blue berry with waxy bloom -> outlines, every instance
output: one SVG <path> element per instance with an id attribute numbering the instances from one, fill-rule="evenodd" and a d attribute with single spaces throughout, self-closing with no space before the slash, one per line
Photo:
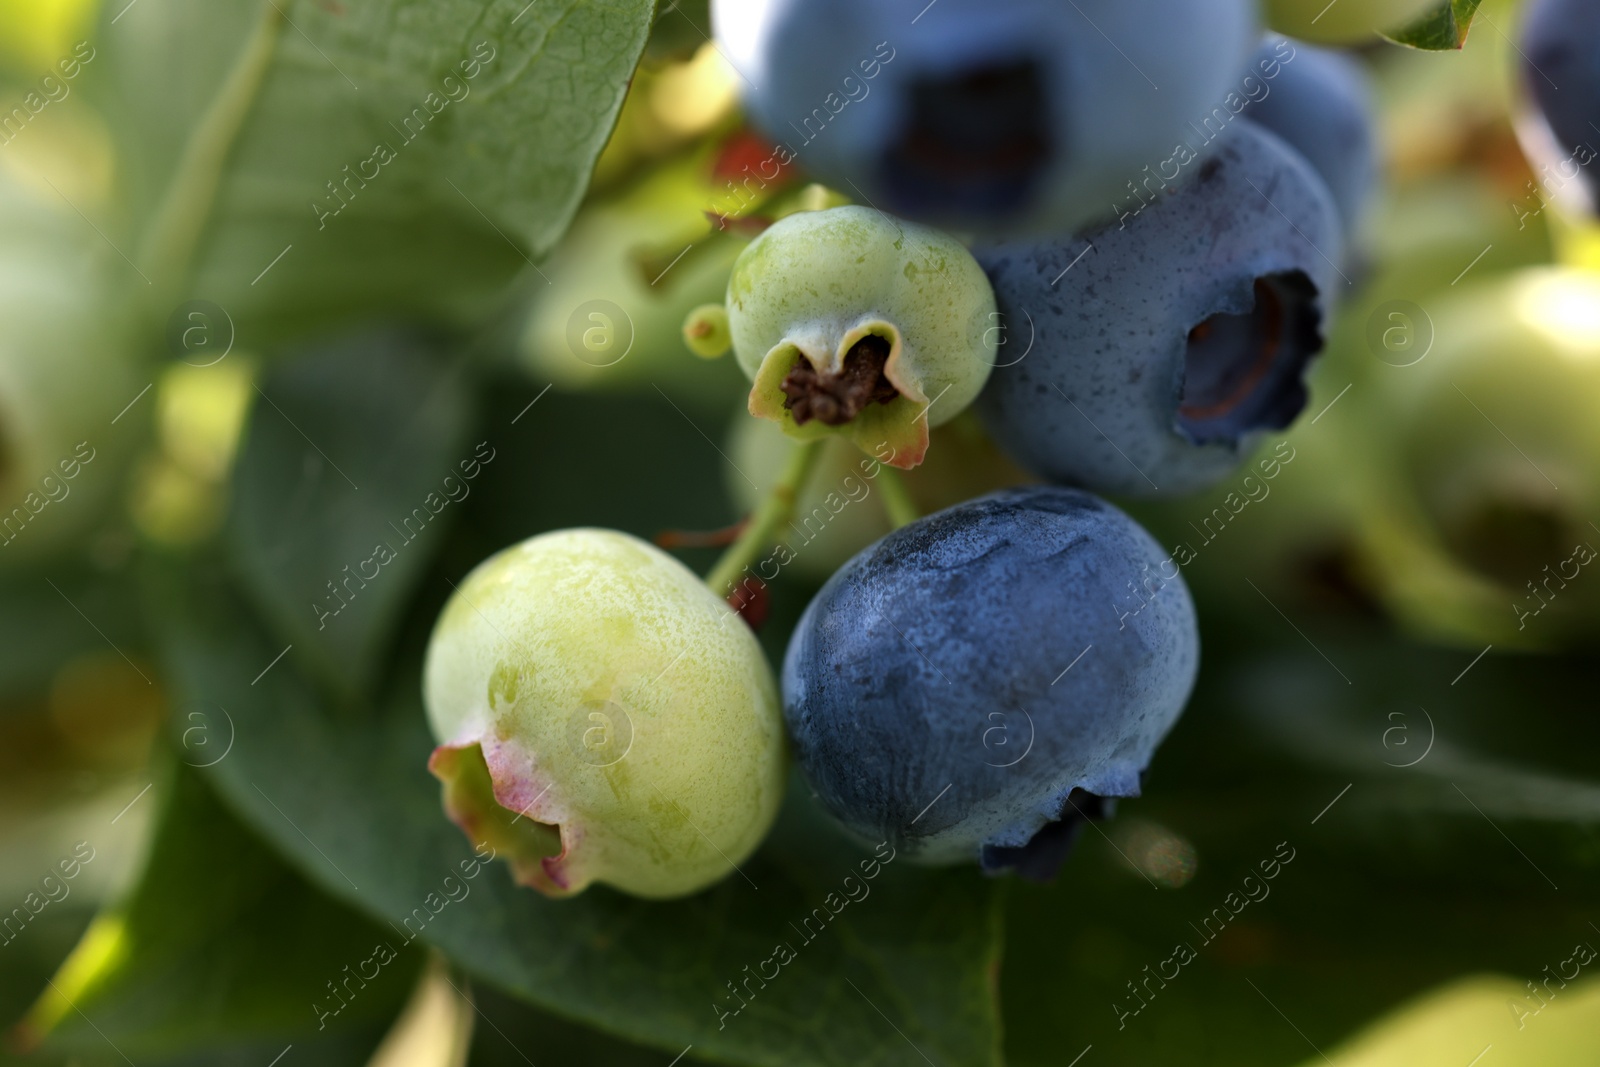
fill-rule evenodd
<path id="1" fill-rule="evenodd" d="M 1245 119 L 1237 119 L 1219 141 L 1219 152 L 1123 218 L 1077 236 L 996 243 L 974 250 L 993 283 L 1007 336 L 1005 352 L 976 408 L 998 443 L 1024 467 L 1052 481 L 1131 496 L 1178 495 L 1206 487 L 1231 472 L 1268 431 L 1287 428 L 1306 406 L 1306 367 L 1324 345 L 1322 330 L 1337 292 L 1349 283 L 1337 267 L 1342 251 L 1339 215 L 1326 185 L 1307 162 L 1275 136 Z"/>
<path id="2" fill-rule="evenodd" d="M 1566 205 L 1593 214 L 1600 213 L 1600 166 L 1596 165 L 1600 118 L 1600 7 L 1590 0 L 1533 0 L 1527 6 L 1522 34 L 1522 84 L 1537 106 L 1538 114 L 1519 124 L 1518 133 L 1532 161 L 1544 171 L 1541 189 Z"/>
<path id="3" fill-rule="evenodd" d="M 1276 63 L 1279 75 L 1271 80 L 1255 79 L 1258 95 L 1242 113 L 1252 121 L 1282 138 L 1313 166 L 1326 183 L 1339 209 L 1346 236 L 1356 229 L 1378 183 L 1378 149 L 1370 79 L 1362 64 L 1347 54 L 1270 34 L 1256 55 L 1258 68 L 1265 69 Z"/>
<path id="4" fill-rule="evenodd" d="M 869 207 L 845 206 L 790 215 L 770 226 L 741 253 L 729 278 L 726 303 L 732 343 L 740 367 L 753 382 L 748 404 L 750 413 L 776 422 L 791 436 L 806 441 L 840 433 L 866 452 L 891 456 L 883 461 L 906 470 L 923 462 L 931 428 L 953 419 L 977 397 L 991 370 L 997 341 L 994 295 L 982 270 L 962 243 L 929 227 L 903 222 Z"/>
<path id="5" fill-rule="evenodd" d="M 1072 227 L 1106 211 L 1140 169 L 1167 157 L 1208 102 L 1225 98 L 1259 38 L 1255 4 L 1249 0 L 1017 0 L 945 0 L 927 5 L 886 0 L 715 0 L 711 8 L 717 41 L 743 76 L 746 106 L 755 123 L 808 171 L 858 199 L 899 215 L 945 226 L 991 233 Z"/>
<path id="6" fill-rule="evenodd" d="M 1086 493 L 1052 486 L 1005 490 L 940 512 L 898 529 L 854 558 L 825 585 L 805 611 L 789 646 L 783 673 L 784 711 L 799 764 L 823 803 L 847 828 L 869 841 L 887 840 L 916 860 L 932 864 L 970 862 L 1040 878 L 1052 877 L 1082 820 L 1108 813 L 1110 798 L 1136 796 L 1152 754 L 1185 707 L 1198 667 L 1198 636 L 1191 598 L 1170 555 L 1122 511 Z"/>

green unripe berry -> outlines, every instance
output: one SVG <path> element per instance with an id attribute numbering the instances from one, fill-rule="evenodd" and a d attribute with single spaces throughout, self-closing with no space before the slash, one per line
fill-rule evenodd
<path id="1" fill-rule="evenodd" d="M 593 198 L 578 214 L 565 238 L 541 267 L 552 283 L 538 285 L 520 343 L 524 365 L 541 381 L 553 381 L 558 390 L 609 392 L 642 391 L 659 402 L 657 385 L 677 399 L 694 398 L 718 412 L 737 394 L 741 383 L 730 367 L 685 357 L 680 328 L 690 310 L 723 297 L 729 269 L 746 242 L 730 227 L 723 232 L 706 220 L 706 205 L 717 203 L 721 183 L 713 183 L 710 161 L 701 152 L 657 166 L 615 195 Z"/>
<path id="2" fill-rule="evenodd" d="M 559 898 L 599 881 L 641 897 L 666 898 L 693 893 L 725 877 L 757 847 L 777 814 L 785 770 L 783 731 L 772 672 L 749 628 L 687 568 L 655 547 L 620 532 L 581 528 L 539 535 L 493 556 L 471 573 L 444 608 L 429 642 L 423 688 L 429 720 L 438 745 L 428 766 L 442 780 L 445 809 L 474 842 L 486 842 L 509 861 L 518 882 Z"/>
<path id="3" fill-rule="evenodd" d="M 137 450 L 137 440 L 146 432 L 154 401 L 133 404 L 151 380 L 121 337 L 126 327 L 120 290 L 112 283 L 121 262 L 107 270 L 107 257 L 95 234 L 55 198 L 40 198 L 0 171 L 0 416 L 0 566 L 27 565 L 72 548 L 118 502 L 119 476 Z"/>
<path id="4" fill-rule="evenodd" d="M 1430 637 L 1470 648 L 1548 647 L 1593 640 L 1600 617 L 1600 528 L 1600 419 L 1600 273 L 1568 268 L 1538 268 L 1482 280 L 1439 295 L 1426 307 L 1438 337 L 1412 365 L 1387 367 L 1365 402 L 1371 409 L 1340 454 L 1363 475 L 1351 482 L 1361 571 L 1396 617 Z"/>
<path id="5" fill-rule="evenodd" d="M 841 432 L 868 453 L 892 454 L 895 467 L 912 468 L 923 460 L 930 428 L 957 416 L 980 392 L 993 365 L 998 335 L 994 295 L 984 272 L 960 242 L 936 230 L 895 219 L 869 207 L 847 206 L 787 216 L 771 226 L 739 255 L 729 281 L 726 303 L 737 361 L 753 383 L 748 406 L 752 414 L 778 422 L 790 436 L 805 440 Z"/>
<path id="6" fill-rule="evenodd" d="M 690 312 L 683 325 L 683 333 L 686 345 L 694 354 L 704 359 L 716 359 L 725 355 L 732 345 L 727 311 L 721 304 L 707 304 L 699 307 Z"/>
<path id="7" fill-rule="evenodd" d="M 1266 20 L 1273 30 L 1308 41 L 1347 44 L 1371 38 L 1381 32 L 1398 32 L 1440 6 L 1440 0 L 1344 0 L 1326 5 L 1306 0 L 1267 0 L 1265 7 Z"/>
<path id="8" fill-rule="evenodd" d="M 773 577 L 773 567 L 822 584 L 852 557 L 894 529 L 887 508 L 881 459 L 864 454 L 842 437 L 824 441 L 813 471 L 797 494 L 791 523 L 781 535 L 782 548 L 758 559 L 740 578 Z M 932 430 L 927 461 L 900 476 L 918 512 L 926 515 L 1029 479 L 1004 457 L 970 414 Z M 725 439 L 724 488 L 740 513 L 755 514 L 787 467 L 796 445 L 771 422 L 750 418 L 742 412 L 737 413 Z"/>

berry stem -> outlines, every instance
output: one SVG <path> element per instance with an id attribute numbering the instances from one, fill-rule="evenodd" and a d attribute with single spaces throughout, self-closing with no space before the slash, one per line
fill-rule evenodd
<path id="1" fill-rule="evenodd" d="M 898 529 L 920 518 L 920 513 L 905 484 L 898 470 L 885 466 L 880 470 L 879 477 L 884 509 L 893 527 Z"/>
<path id="2" fill-rule="evenodd" d="M 751 516 L 742 534 L 725 552 L 706 578 L 707 585 L 719 595 L 725 595 L 758 555 L 773 544 L 780 529 L 787 525 L 793 515 L 798 497 L 813 470 L 821 449 L 821 441 L 801 443 L 794 449 L 784 470 L 763 501 Z"/>

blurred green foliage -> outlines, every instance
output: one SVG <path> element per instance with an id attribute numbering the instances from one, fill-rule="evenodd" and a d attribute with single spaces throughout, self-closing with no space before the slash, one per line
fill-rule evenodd
<path id="1" fill-rule="evenodd" d="M 1552 209 L 1529 214 L 1532 169 L 1515 142 L 1514 4 L 1489 0 L 1466 49 L 1438 56 L 1373 47 L 1391 184 L 1360 242 L 1364 269 L 1332 329 L 1306 418 L 1286 435 L 1296 460 L 1214 538 L 1197 532 L 1231 489 L 1132 510 L 1165 542 L 1204 540 L 1184 574 L 1201 608 L 1206 660 L 1195 701 L 1120 817 L 1088 832 L 1057 884 L 1043 887 L 895 864 L 770 983 L 746 978 L 870 850 L 831 829 L 797 778 L 775 835 L 739 877 L 686 901 L 646 904 L 603 889 L 560 903 L 516 889 L 497 866 L 464 876 L 471 848 L 440 814 L 418 694 L 419 649 L 452 584 L 489 553 L 544 529 L 597 524 L 680 544 L 738 521 L 778 457 L 754 438 L 733 364 L 694 360 L 675 334 L 687 308 L 714 297 L 743 237 L 704 218 L 740 125 L 702 3 L 430 2 L 227 4 L 140 0 L 137 7 L 0 2 L 0 92 L 22 94 L 86 37 L 98 49 L 67 96 L 0 151 L 0 269 L 8 280 L 0 352 L 39 357 L 0 383 L 0 424 L 42 396 L 103 449 L 76 494 L 52 505 L 0 563 L 0 907 L 31 915 L 0 948 L 0 1013 L 12 1031 L 0 1064 L 268 1064 L 365 1063 L 410 993 L 428 945 L 476 992 L 471 1064 L 722 1062 L 752 1064 L 1228 1064 L 1464 1064 L 1491 1042 L 1496 1063 L 1593 1063 L 1600 1005 L 1576 980 L 1520 1028 L 1508 1005 L 1586 942 L 1599 945 L 1600 799 L 1592 702 L 1600 580 L 1584 573 L 1524 629 L 1509 603 L 1592 514 L 1600 467 L 1594 447 L 1593 234 Z M 910 487 L 927 508 L 1019 477 L 959 424 Z M 762 642 L 773 662 L 828 567 L 793 567 L 772 584 Z M 80 434 L 59 422 L 5 450 L 0 479 L 17 500 Z M 636 346 L 611 367 L 571 346 L 571 321 L 593 300 L 618 307 Z M 98 852 L 69 895 L 33 913 L 44 875 L 81 839 Z M 825 553 L 836 559 L 883 527 L 870 498 Z M 396 956 L 334 1005 L 330 995 L 387 940 Z M 378 140 L 396 149 L 375 178 L 348 180 Z M 1548 276 L 1570 281 L 1543 305 L 1526 294 Z M 433 110 L 447 74 L 472 91 Z M 716 554 L 702 546 L 678 551 L 702 571 Z M 1399 324 L 1426 353 L 1383 340 Z M 223 313 L 173 318 L 197 298 Z M 395 130 L 423 105 L 424 133 Z M 1546 496 L 1524 459 L 1560 487 Z"/>

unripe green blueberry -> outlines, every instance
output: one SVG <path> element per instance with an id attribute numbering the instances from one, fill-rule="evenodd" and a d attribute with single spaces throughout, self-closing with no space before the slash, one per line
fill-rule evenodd
<path id="1" fill-rule="evenodd" d="M 720 204 L 710 162 L 702 153 L 660 165 L 616 195 L 591 201 L 579 213 L 563 241 L 541 267 L 551 284 L 535 278 L 534 299 L 520 341 L 524 366 L 540 381 L 553 381 L 558 389 L 600 392 L 642 391 L 658 401 L 657 385 L 674 397 L 720 411 L 740 392 L 740 376 L 729 367 L 696 359 L 686 354 L 680 329 L 689 311 L 723 296 L 729 269 L 745 243 L 732 229 L 717 232 L 705 216 L 708 205 Z"/>
<path id="2" fill-rule="evenodd" d="M 1425 357 L 1410 365 L 1388 368 L 1363 402 L 1372 406 L 1368 418 L 1349 425 L 1351 438 L 1339 451 L 1351 466 L 1370 471 L 1353 482 L 1361 567 L 1390 611 L 1430 637 L 1480 649 L 1488 642 L 1500 647 L 1547 647 L 1593 639 L 1600 630 L 1600 526 L 1600 353 L 1600 272 L 1539 267 L 1447 290 L 1425 308 L 1438 333 Z"/>
<path id="3" fill-rule="evenodd" d="M 734 348 L 740 366 L 754 383 L 748 400 L 751 414 L 778 422 L 790 436 L 805 440 L 840 432 L 868 453 L 893 453 L 892 465 L 908 469 L 923 461 L 930 428 L 959 415 L 979 394 L 992 368 L 998 336 L 994 294 L 981 268 L 958 241 L 936 230 L 898 220 L 869 207 L 845 206 L 785 217 L 764 232 L 738 257 L 728 284 L 727 303 Z"/>
<path id="4" fill-rule="evenodd" d="M 132 405 L 148 380 L 119 334 L 123 306 L 95 235 L 58 200 L 39 198 L 0 171 L 0 352 L 0 567 L 31 563 L 75 545 L 114 502 L 120 473 L 137 450 L 134 442 L 148 427 L 153 401 Z"/>
<path id="5" fill-rule="evenodd" d="M 772 671 L 750 629 L 687 568 L 658 549 L 624 533 L 578 528 L 539 535 L 490 557 L 464 580 L 437 621 L 425 659 L 424 693 L 430 725 L 439 744 L 428 766 L 442 780 L 445 809 L 474 842 L 486 842 L 510 862 L 517 881 L 555 897 L 573 895 L 597 880 L 641 897 L 666 898 L 693 893 L 725 877 L 757 847 L 772 823 L 781 799 L 785 766 L 783 732 Z"/>
<path id="6" fill-rule="evenodd" d="M 777 573 L 792 573 L 821 584 L 855 555 L 894 529 L 884 502 L 882 461 L 876 456 L 865 455 L 843 437 L 825 441 L 813 472 L 797 494 L 792 520 L 779 534 L 781 547 L 754 562 L 739 580 L 751 577 L 773 579 Z M 915 469 L 899 475 L 918 512 L 929 514 L 1028 479 L 983 432 L 981 426 L 971 414 L 932 430 L 927 461 Z M 725 441 L 724 486 L 740 513 L 755 513 L 781 477 L 796 446 L 773 424 L 738 412 Z"/>

